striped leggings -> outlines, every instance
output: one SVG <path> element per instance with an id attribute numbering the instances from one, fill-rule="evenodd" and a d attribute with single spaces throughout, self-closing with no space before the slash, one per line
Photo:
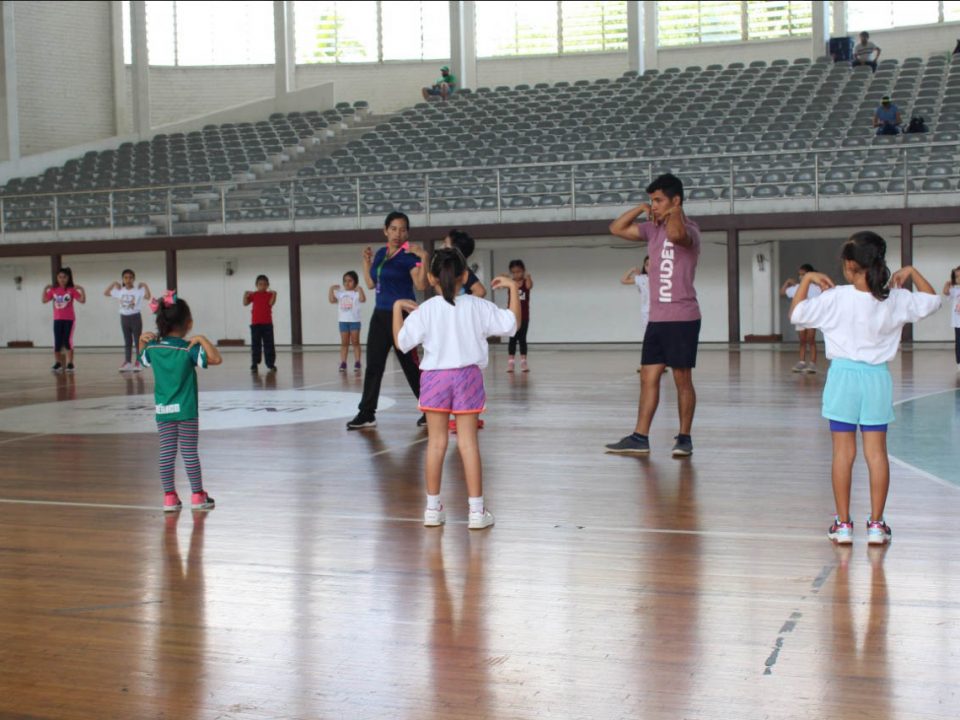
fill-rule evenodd
<path id="1" fill-rule="evenodd" d="M 175 492 L 175 466 L 178 449 L 183 458 L 192 493 L 201 492 L 203 488 L 200 462 L 198 454 L 198 432 L 199 426 L 198 417 L 190 420 L 174 421 L 157 421 L 160 438 L 160 449 L 159 466 L 161 480 L 164 492 Z"/>

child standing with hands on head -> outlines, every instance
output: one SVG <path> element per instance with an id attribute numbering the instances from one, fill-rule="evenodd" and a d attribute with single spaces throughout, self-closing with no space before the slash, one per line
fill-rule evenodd
<path id="1" fill-rule="evenodd" d="M 520 364 L 521 372 L 529 372 L 527 361 L 527 335 L 530 317 L 530 293 L 533 287 L 533 281 L 531 275 L 527 272 L 523 261 L 518 259 L 509 262 L 509 269 L 513 280 L 517 287 L 521 310 L 520 326 L 515 335 L 510 338 L 508 350 L 509 355 L 507 373 L 513 373 L 515 366 L 515 352 L 519 343 L 521 359 Z"/>
<path id="2" fill-rule="evenodd" d="M 809 271 L 802 278 L 790 309 L 791 321 L 799 326 L 821 329 L 825 339 L 826 355 L 831 360 L 823 395 L 822 416 L 829 420 L 833 443 L 832 480 L 837 512 L 827 537 L 839 545 L 853 542 L 853 525 L 850 508 L 853 463 L 856 457 L 856 432 L 859 425 L 870 479 L 871 513 L 867 523 L 868 544 L 881 545 L 890 542 L 893 533 L 883 517 L 889 486 L 889 463 L 886 444 L 887 425 L 894 420 L 892 379 L 886 364 L 896 356 L 903 326 L 933 314 L 940 307 L 940 300 L 932 286 L 915 268 L 908 266 L 891 275 L 885 261 L 886 243 L 879 235 L 869 231 L 854 233 L 842 248 L 843 275 L 850 285 L 835 287 L 829 276 Z M 818 298 L 808 298 L 809 290 L 814 284 L 824 291 Z M 909 280 L 917 286 L 914 292 L 901 288 Z"/>
<path id="3" fill-rule="evenodd" d="M 957 365 L 957 371 L 960 372 L 960 266 L 951 269 L 951 280 L 944 285 L 943 294 L 949 298 L 951 313 L 951 320 L 955 338 L 955 358 Z"/>
<path id="4" fill-rule="evenodd" d="M 817 360 L 816 329 L 797 326 L 799 345 L 799 362 L 792 368 L 792 372 L 813 374 L 817 372 L 816 364 Z M 780 295 L 792 300 L 794 298 L 805 274 L 815 271 L 812 265 L 804 264 L 799 267 L 797 282 L 790 277 L 781 285 Z M 821 294 L 820 288 L 816 285 L 810 285 L 807 299 L 813 299 Z M 810 363 L 806 362 L 808 347 L 809 351 Z"/>
<path id="5" fill-rule="evenodd" d="M 124 269 L 122 273 L 122 282 L 115 281 L 105 289 L 104 296 L 118 299 L 121 325 L 124 341 L 124 362 L 118 371 L 123 372 L 141 372 L 141 365 L 138 358 L 132 365 L 134 351 L 142 332 L 142 323 L 141 308 L 143 300 L 151 300 L 150 288 L 142 282 L 134 286 L 136 274 L 130 269 Z"/>
<path id="6" fill-rule="evenodd" d="M 44 289 L 42 299 L 43 304 L 53 301 L 54 327 L 54 345 L 55 363 L 51 369 L 54 373 L 63 372 L 64 366 L 61 362 L 62 354 L 66 354 L 66 372 L 71 373 L 75 372 L 73 339 L 76 319 L 74 302 L 85 303 L 86 299 L 84 288 L 74 284 L 71 267 L 61 267 L 57 272 L 56 285 L 47 285 Z"/>
<path id="7" fill-rule="evenodd" d="M 256 291 L 245 291 L 243 297 L 243 306 L 252 305 L 251 312 L 251 336 L 252 358 L 251 372 L 256 373 L 262 356 L 269 372 L 276 372 L 275 360 L 276 356 L 272 318 L 272 308 L 277 299 L 277 292 L 269 289 L 269 280 L 266 275 L 257 275 L 256 282 Z"/>
<path id="8" fill-rule="evenodd" d="M 330 303 L 339 305 L 338 315 L 339 329 L 341 339 L 339 372 L 345 373 L 347 368 L 347 359 L 350 344 L 354 349 L 354 372 L 361 373 L 361 349 L 360 342 L 361 320 L 361 303 L 366 303 L 366 297 L 363 290 L 359 285 L 359 275 L 354 271 L 349 271 L 342 276 L 343 286 L 337 285 L 331 286 L 328 298 Z"/>
<path id="9" fill-rule="evenodd" d="M 419 306 L 411 300 L 397 300 L 393 310 L 393 332 L 396 345 L 401 352 L 408 352 L 419 344 L 424 347 L 419 408 L 427 417 L 428 439 L 426 470 L 427 506 L 424 515 L 424 526 L 439 526 L 445 523 L 445 512 L 440 500 L 442 468 L 448 442 L 448 418 L 452 413 L 456 419 L 459 451 L 464 466 L 469 502 L 468 529 L 482 529 L 494 525 L 494 516 L 484 505 L 481 462 L 478 441 L 478 416 L 486 408 L 482 369 L 488 365 L 488 337 L 514 333 L 520 322 L 520 303 L 517 283 L 510 278 L 497 277 L 490 286 L 494 288 L 507 288 L 510 294 L 508 310 L 500 309 L 492 302 L 459 292 L 467 280 L 467 262 L 457 248 L 444 248 L 436 251 L 431 259 L 427 281 L 440 293 Z M 404 312 L 410 313 L 404 321 Z"/>
<path id="10" fill-rule="evenodd" d="M 155 385 L 156 419 L 160 437 L 159 469 L 164 493 L 163 511 L 177 512 L 183 507 L 175 488 L 175 467 L 178 450 L 182 456 L 191 487 L 191 506 L 193 510 L 209 510 L 214 508 L 214 499 L 203 490 L 201 468 L 197 451 L 199 427 L 197 369 L 222 364 L 221 354 L 203 334 L 187 338 L 193 326 L 193 320 L 189 306 L 172 291 L 167 291 L 163 297 L 154 299 L 150 305 L 156 316 L 157 333 L 145 333 L 138 339 L 142 365 L 153 369 Z"/>

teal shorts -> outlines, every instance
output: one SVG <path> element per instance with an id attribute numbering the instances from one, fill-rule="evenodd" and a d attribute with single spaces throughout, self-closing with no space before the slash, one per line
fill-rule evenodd
<path id="1" fill-rule="evenodd" d="M 874 426 L 888 424 L 894 420 L 892 379 L 886 363 L 876 365 L 844 359 L 833 359 L 831 363 L 824 388 L 822 414 L 824 418 L 853 425 Z"/>

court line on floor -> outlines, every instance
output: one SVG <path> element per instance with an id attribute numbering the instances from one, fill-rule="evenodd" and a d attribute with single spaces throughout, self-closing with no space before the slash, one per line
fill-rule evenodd
<path id="1" fill-rule="evenodd" d="M 960 490 L 960 486 L 945 479 L 921 469 L 907 462 L 888 452 L 889 459 L 895 464 L 906 469 L 913 471 L 922 477 L 939 485 L 950 488 L 954 490 Z M 949 393 L 954 393 L 958 390 L 955 388 L 951 388 L 927 393 L 907 398 L 894 402 L 894 407 L 910 402 Z"/>
<path id="2" fill-rule="evenodd" d="M 4 445 L 10 443 L 46 436 L 50 435 L 50 433 L 36 433 L 32 434 L 21 435 L 17 437 L 9 438 L 4 440 L 0 440 L 0 445 Z"/>

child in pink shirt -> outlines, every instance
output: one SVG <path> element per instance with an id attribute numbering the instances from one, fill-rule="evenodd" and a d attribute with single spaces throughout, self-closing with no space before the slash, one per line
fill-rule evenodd
<path id="1" fill-rule="evenodd" d="M 85 303 L 86 298 L 84 289 L 80 286 L 75 286 L 71 270 L 68 266 L 58 269 L 56 286 L 48 285 L 44 288 L 42 300 L 44 304 L 53 301 L 54 323 L 54 345 L 55 363 L 51 369 L 56 373 L 63 372 L 64 367 L 61 363 L 61 353 L 66 355 L 66 372 L 73 373 L 75 369 L 73 337 L 76 317 L 74 307 L 74 302 Z"/>

